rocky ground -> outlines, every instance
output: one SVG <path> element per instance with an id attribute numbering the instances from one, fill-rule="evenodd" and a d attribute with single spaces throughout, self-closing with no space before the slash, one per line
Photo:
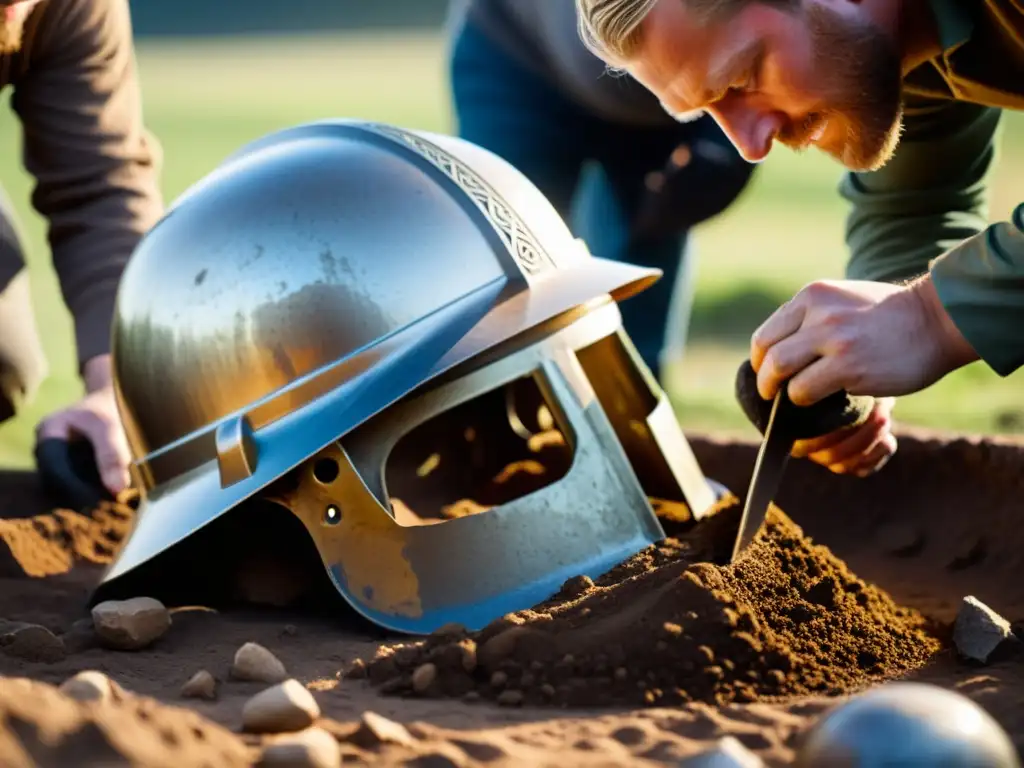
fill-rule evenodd
<path id="1" fill-rule="evenodd" d="M 386 765 L 678 765 L 716 749 L 736 765 L 789 765 L 808 726 L 845 697 L 890 678 L 923 681 L 960 691 L 981 704 L 1024 749 L 1024 667 L 1012 627 L 1024 618 L 1024 582 L 1019 577 L 1023 553 L 1024 442 L 976 441 L 903 433 L 899 453 L 880 476 L 866 480 L 838 478 L 800 461 L 792 464 L 771 523 L 746 567 L 711 566 L 702 539 L 683 536 L 654 548 L 596 583 L 575 580 L 554 600 L 475 635 L 460 633 L 405 647 L 342 611 L 165 605 L 145 595 L 88 610 L 85 600 L 131 520 L 131 506 L 112 505 L 89 516 L 47 509 L 32 476 L 0 476 L 0 764 L 61 766 Z M 693 446 L 706 472 L 740 493 L 745 489 L 757 446 L 696 438 Z M 537 629 L 554 642 L 530 646 Z M 204 562 L 192 563 L 188 571 L 206 573 Z"/>

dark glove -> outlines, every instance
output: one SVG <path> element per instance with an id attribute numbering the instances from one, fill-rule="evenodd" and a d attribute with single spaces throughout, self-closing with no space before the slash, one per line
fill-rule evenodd
<path id="1" fill-rule="evenodd" d="M 809 406 L 788 408 L 787 412 L 790 418 L 786 426 L 795 441 L 817 438 L 843 428 L 855 426 L 864 422 L 872 411 L 875 401 L 872 396 L 853 396 L 841 390 Z M 772 407 L 772 401 L 763 399 L 758 391 L 756 374 L 749 360 L 745 360 L 738 370 L 735 385 L 735 396 L 746 416 L 762 435 L 767 427 Z"/>
<path id="2" fill-rule="evenodd" d="M 45 491 L 56 507 L 78 511 L 92 509 L 104 501 L 112 501 L 113 497 L 103 484 L 97 465 L 92 445 L 87 439 L 69 441 L 53 438 L 40 440 L 35 447 L 35 456 L 37 469 Z"/>

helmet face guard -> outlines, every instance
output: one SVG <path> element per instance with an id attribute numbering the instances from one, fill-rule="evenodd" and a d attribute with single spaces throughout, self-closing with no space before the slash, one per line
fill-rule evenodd
<path id="1" fill-rule="evenodd" d="M 583 573 L 595 578 L 665 535 L 618 435 L 627 431 L 635 434 L 633 462 L 656 472 L 661 459 L 662 483 L 676 485 L 674 498 L 682 492 L 667 465 L 645 404 L 669 405 L 653 395 L 623 403 L 633 407 L 608 415 L 580 357 L 607 379 L 636 378 L 636 360 L 623 344 L 617 309 L 610 303 L 548 337 L 398 403 L 309 459 L 281 494 L 267 493 L 298 517 L 312 537 L 338 591 L 362 614 L 379 625 L 406 632 L 425 633 L 451 622 L 478 629 L 499 616 L 534 605 L 552 595 L 569 578 Z M 468 427 L 472 442 L 481 439 L 476 421 L 463 422 L 452 412 L 494 391 L 512 394 L 516 386 L 526 384 L 524 401 L 538 392 L 554 423 L 547 436 L 563 439 L 565 462 L 551 460 L 543 473 L 560 475 L 551 482 L 507 502 L 426 524 L 408 513 L 423 508 L 407 462 L 397 463 L 405 520 L 386 480 L 388 462 L 399 442 L 421 428 L 419 456 L 412 444 L 404 453 L 411 458 L 429 460 L 439 436 Z M 453 450 L 438 460 L 460 462 L 471 473 L 466 451 Z M 523 424 L 517 413 L 507 411 L 512 429 Z M 443 424 L 450 413 L 455 423 Z"/>
<path id="2" fill-rule="evenodd" d="M 273 501 L 302 522 L 338 592 L 363 615 L 383 626 L 409 633 L 429 632 L 452 620 L 473 628 L 548 597 L 573 574 L 598 575 L 664 535 L 647 496 L 683 501 L 698 516 L 715 501 L 663 394 L 632 350 L 614 302 L 651 284 L 660 273 L 591 257 L 532 184 L 504 162 L 467 142 L 369 123 L 336 121 L 293 128 L 255 142 L 185 194 L 142 242 L 122 279 L 113 336 L 118 399 L 134 458 L 132 474 L 143 495 L 135 526 L 92 599 L 115 596 L 124 577 L 254 497 Z M 567 450 L 563 475 L 528 494 L 440 524 L 415 524 L 389 496 L 388 463 L 414 433 L 426 444 L 447 416 L 486 396 L 506 397 L 526 383 L 540 396 Z M 504 423 L 522 433 L 525 421 L 510 410 Z M 407 495 L 416 487 L 396 480 Z"/>

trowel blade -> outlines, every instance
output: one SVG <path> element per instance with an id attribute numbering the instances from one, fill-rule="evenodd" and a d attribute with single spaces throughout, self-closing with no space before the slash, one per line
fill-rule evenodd
<path id="1" fill-rule="evenodd" d="M 745 551 L 766 519 L 767 511 L 777 492 L 793 446 L 793 440 L 784 426 L 779 424 L 782 413 L 790 403 L 783 386 L 776 395 L 756 461 L 745 502 L 740 524 L 731 559 L 735 563 Z"/>

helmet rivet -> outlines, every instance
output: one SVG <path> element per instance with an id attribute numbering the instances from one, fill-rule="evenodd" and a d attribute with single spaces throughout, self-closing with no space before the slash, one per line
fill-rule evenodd
<path id="1" fill-rule="evenodd" d="M 330 457 L 325 457 L 316 461 L 313 466 L 313 475 L 316 481 L 324 485 L 330 485 L 339 475 L 340 469 L 336 460 Z"/>
<path id="2" fill-rule="evenodd" d="M 323 519 L 324 524 L 333 526 L 341 522 L 342 516 L 340 508 L 333 504 L 328 504 L 324 510 Z"/>

